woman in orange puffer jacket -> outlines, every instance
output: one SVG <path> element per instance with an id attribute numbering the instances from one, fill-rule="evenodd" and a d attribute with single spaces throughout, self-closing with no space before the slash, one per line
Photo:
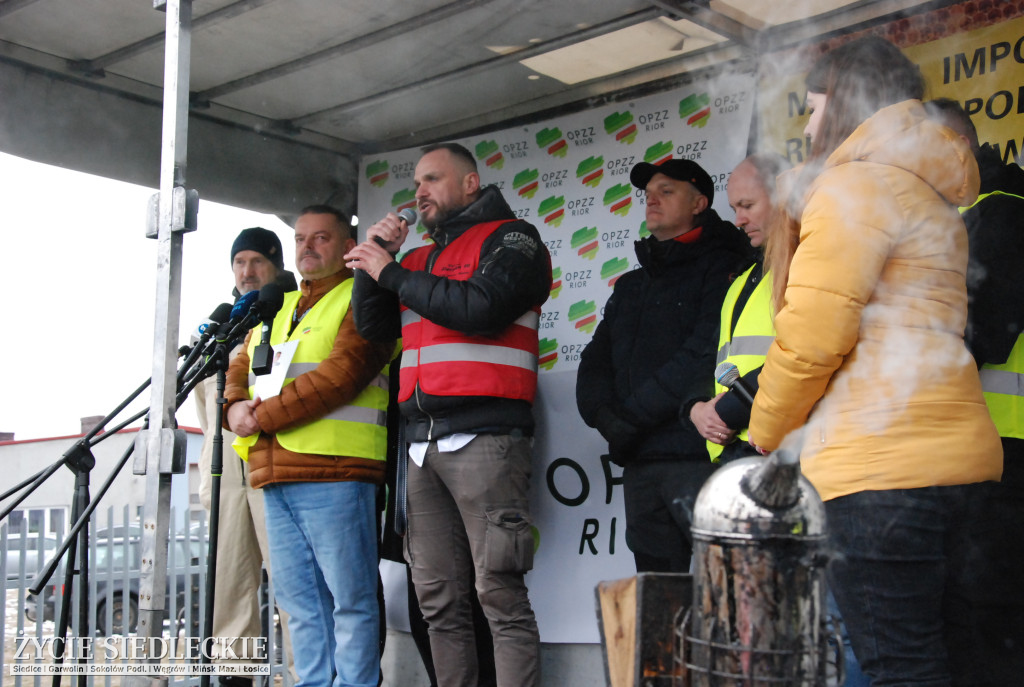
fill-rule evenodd
<path id="1" fill-rule="evenodd" d="M 919 69 L 886 40 L 870 37 L 845 44 L 820 59 L 807 78 L 813 153 L 794 181 L 788 235 L 775 231 L 767 259 L 776 278 L 776 338 L 767 356 L 750 421 L 751 442 L 765 450 L 785 445 L 800 451 L 803 471 L 825 500 L 830 534 L 836 553 L 828 574 L 861 666 L 877 685 L 950 685 L 970 651 L 968 638 L 951 638 L 966 573 L 961 566 L 968 533 L 963 509 L 980 482 L 1001 477 L 1002 457 L 1000 442 L 983 400 L 977 370 L 965 346 L 967 237 L 956 207 L 973 203 L 979 188 L 978 168 L 969 148 L 950 131 L 928 120 L 921 104 L 924 86 Z"/>

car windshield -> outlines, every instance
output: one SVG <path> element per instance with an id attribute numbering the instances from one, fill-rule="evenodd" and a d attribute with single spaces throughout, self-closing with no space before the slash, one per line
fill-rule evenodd
<path id="1" fill-rule="evenodd" d="M 138 543 L 134 541 L 127 544 L 122 540 L 118 541 L 102 540 L 97 543 L 94 560 L 96 568 L 102 570 L 108 569 L 119 570 L 124 570 L 126 547 L 130 552 L 132 568 L 138 568 Z"/>
<path id="2" fill-rule="evenodd" d="M 108 570 L 108 560 L 112 570 L 124 570 L 126 548 L 130 554 L 130 568 L 137 571 L 139 567 L 139 540 L 135 539 L 131 540 L 126 544 L 124 539 L 117 540 L 98 540 L 95 552 L 95 567 L 99 570 Z M 197 537 L 187 541 L 179 537 L 175 542 L 173 553 L 169 548 L 167 563 L 176 567 L 188 565 L 192 559 L 203 560 L 203 544 Z"/>

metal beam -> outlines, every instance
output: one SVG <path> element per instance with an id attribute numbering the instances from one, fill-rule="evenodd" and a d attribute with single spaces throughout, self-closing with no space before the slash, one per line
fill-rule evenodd
<path id="1" fill-rule="evenodd" d="M 687 20 L 704 28 L 721 35 L 736 43 L 745 46 L 750 46 L 754 44 L 757 34 L 756 30 L 729 17 L 712 10 L 704 3 L 685 0 L 648 0 L 654 5 L 662 9 L 673 17 Z"/>
<path id="2" fill-rule="evenodd" d="M 451 3 L 359 37 L 276 66 L 196 93 L 193 97 L 193 103 L 207 102 L 221 96 L 260 84 L 301 70 L 322 62 L 410 33 L 420 30 L 425 26 L 485 5 L 495 0 L 457 0 Z"/>
<path id="3" fill-rule="evenodd" d="M 0 18 L 4 17 L 39 1 L 40 0 L 3 0 L 0 4 Z"/>
<path id="4" fill-rule="evenodd" d="M 103 55 L 92 59 L 68 61 L 68 68 L 73 71 L 96 77 L 103 77 L 105 68 L 145 52 L 161 44 L 165 39 L 165 33 L 159 33 L 145 38 Z M 221 22 L 235 17 L 274 1 L 275 0 L 239 0 L 231 4 L 197 18 L 192 23 L 192 30 L 209 27 Z M 16 0 L 23 2 L 36 0 Z"/>
<path id="5" fill-rule="evenodd" d="M 761 52 L 771 51 L 806 41 L 823 41 L 836 32 L 849 32 L 889 21 L 895 16 L 905 16 L 909 14 L 917 14 L 941 7 L 956 4 L 957 0 L 929 0 L 925 1 L 901 0 L 863 0 L 859 2 L 817 15 L 810 21 L 796 21 L 763 30 L 759 39 Z"/>
<path id="6" fill-rule="evenodd" d="M 334 106 L 290 120 L 293 125 L 303 127 L 321 120 L 363 108 L 374 106 L 396 97 L 409 97 L 427 89 L 505 64 L 512 63 L 638 24 L 660 16 L 663 12 L 659 9 L 653 8 L 642 10 L 535 45 L 468 65 L 415 82 L 403 85 L 356 100 Z"/>
<path id="7" fill-rule="evenodd" d="M 736 62 L 741 70 L 751 69 L 740 61 L 750 59 L 750 51 L 738 45 L 724 43 L 687 54 L 683 57 L 663 61 L 606 77 L 589 81 L 507 107 L 484 113 L 475 113 L 470 117 L 419 130 L 412 134 L 374 142 L 373 146 L 365 146 L 367 154 L 423 145 L 443 140 L 468 137 L 480 132 L 538 122 L 598 107 L 610 103 L 633 99 L 679 87 L 726 62 Z"/>

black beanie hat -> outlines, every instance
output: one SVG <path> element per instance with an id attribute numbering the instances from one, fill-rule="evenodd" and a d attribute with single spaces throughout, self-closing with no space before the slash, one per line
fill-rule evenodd
<path id="1" fill-rule="evenodd" d="M 262 227 L 255 227 L 242 230 L 233 243 L 231 250 L 231 263 L 239 251 L 251 250 L 264 255 L 279 270 L 283 270 L 284 268 L 281 242 L 275 233 Z"/>

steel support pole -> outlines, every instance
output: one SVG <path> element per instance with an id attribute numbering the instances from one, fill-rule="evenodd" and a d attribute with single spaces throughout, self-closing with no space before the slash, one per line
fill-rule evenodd
<path id="1" fill-rule="evenodd" d="M 145 472 L 138 636 L 148 639 L 141 646 L 150 647 L 149 637 L 161 637 L 166 612 L 165 601 L 171 484 L 172 475 L 180 465 L 182 434 L 175 431 L 176 354 L 179 329 L 182 247 L 186 222 L 184 209 L 190 63 L 192 0 L 154 0 L 154 7 L 166 13 L 162 139 L 160 186 L 157 203 L 157 273 L 151 398 L 148 429 L 141 432 L 137 443 L 135 473 Z M 133 684 L 166 683 L 166 679 L 148 676 Z M 146 656 L 146 660 L 156 662 L 158 658 Z"/>

